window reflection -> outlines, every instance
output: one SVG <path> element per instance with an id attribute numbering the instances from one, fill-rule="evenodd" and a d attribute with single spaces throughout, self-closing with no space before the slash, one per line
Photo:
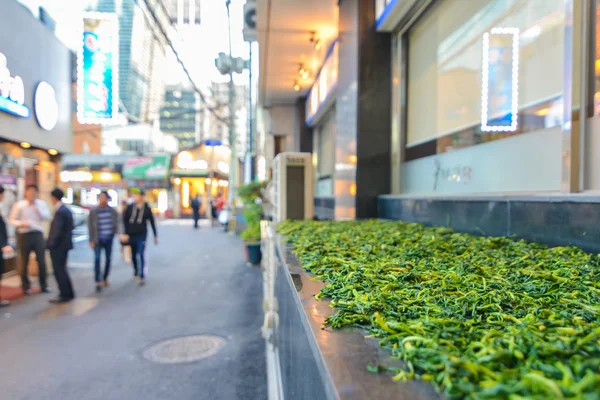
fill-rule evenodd
<path id="1" fill-rule="evenodd" d="M 472 0 L 467 2 L 460 0 L 448 0 L 439 3 L 426 13 L 409 33 L 409 56 L 407 156 L 410 160 L 410 148 L 432 143 L 428 148 L 440 153 L 533 131 L 560 125 L 562 113 L 564 39 L 564 0 Z M 512 28 L 518 31 L 518 96 L 518 124 L 514 132 L 482 132 L 481 125 L 484 63 L 483 37 L 495 28 Z M 511 107 L 490 108 L 488 125 L 502 125 L 503 121 L 512 119 Z M 490 74 L 487 82 L 498 87 L 512 87 L 503 83 L 503 79 L 511 73 L 497 75 L 503 69 L 495 65 L 487 69 Z M 419 156 L 431 155 L 421 152 Z"/>

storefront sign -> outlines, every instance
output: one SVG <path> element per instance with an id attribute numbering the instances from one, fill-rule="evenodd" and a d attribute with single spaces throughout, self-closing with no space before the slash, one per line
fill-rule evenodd
<path id="1" fill-rule="evenodd" d="M 16 185 L 16 177 L 11 175 L 1 175 L 0 173 L 0 185 Z"/>
<path id="2" fill-rule="evenodd" d="M 90 182 L 93 180 L 93 176 L 91 172 L 87 171 L 62 171 L 60 174 L 60 178 L 62 182 L 66 183 L 73 182 Z"/>
<path id="3" fill-rule="evenodd" d="M 116 14 L 108 13 L 85 13 L 83 20 L 83 39 L 78 56 L 78 119 L 80 123 L 112 123 L 117 118 L 118 110 L 118 20 Z"/>
<path id="4" fill-rule="evenodd" d="M 513 132 L 517 130 L 518 118 L 518 87 L 519 65 L 519 28 L 495 28 L 483 35 L 482 92 L 481 130 L 495 132 Z"/>
<path id="5" fill-rule="evenodd" d="M 54 88 L 46 82 L 42 81 L 37 86 L 34 97 L 34 108 L 37 121 L 40 127 L 48 131 L 52 130 L 56 125 L 58 121 L 58 105 Z"/>
<path id="6" fill-rule="evenodd" d="M 225 174 L 228 174 L 230 170 L 230 166 L 227 163 L 220 161 L 217 164 L 217 169 L 221 172 Z"/>
<path id="7" fill-rule="evenodd" d="M 156 155 L 154 156 L 144 156 L 128 158 L 123 168 L 123 177 L 130 179 L 159 180 L 166 179 L 170 165 L 170 157 L 167 155 Z"/>
<path id="8" fill-rule="evenodd" d="M 129 188 L 152 189 L 169 188 L 169 180 L 139 180 L 131 179 L 126 181 L 127 185 Z"/>
<path id="9" fill-rule="evenodd" d="M 179 154 L 177 158 L 177 162 L 176 164 L 177 168 L 185 170 L 206 170 L 208 167 L 208 163 L 204 160 L 194 160 L 192 155 L 189 151 L 184 151 Z"/>
<path id="10" fill-rule="evenodd" d="M 30 114 L 30 111 L 28 107 L 24 105 L 25 93 L 23 81 L 21 77 L 17 76 L 12 77 L 9 69 L 8 68 L 8 62 L 6 56 L 0 52 L 0 110 L 13 115 L 24 118 L 28 118 Z"/>

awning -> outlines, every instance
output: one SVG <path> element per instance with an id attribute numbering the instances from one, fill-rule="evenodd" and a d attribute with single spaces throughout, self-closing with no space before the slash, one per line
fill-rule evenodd
<path id="1" fill-rule="evenodd" d="M 128 158 L 123 168 L 123 177 L 127 179 L 163 180 L 167 178 L 171 160 L 169 155 L 155 155 L 151 156 L 137 156 Z"/>

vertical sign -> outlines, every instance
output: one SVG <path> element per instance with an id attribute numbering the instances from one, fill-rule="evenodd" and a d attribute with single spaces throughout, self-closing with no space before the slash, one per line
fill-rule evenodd
<path id="1" fill-rule="evenodd" d="M 257 40 L 257 7 L 256 0 L 247 0 L 243 10 L 244 20 L 243 36 L 245 41 L 252 42 Z"/>
<path id="2" fill-rule="evenodd" d="M 493 28 L 490 33 L 485 33 L 483 37 L 482 84 L 482 103 L 481 126 L 482 131 L 503 132 L 513 132 L 517 130 L 518 118 L 518 89 L 519 67 L 519 28 Z"/>
<path id="3" fill-rule="evenodd" d="M 83 35 L 78 57 L 78 75 L 77 110 L 79 122 L 83 124 L 99 124 L 115 122 L 118 112 L 118 20 L 116 14 L 87 12 L 83 16 Z"/>

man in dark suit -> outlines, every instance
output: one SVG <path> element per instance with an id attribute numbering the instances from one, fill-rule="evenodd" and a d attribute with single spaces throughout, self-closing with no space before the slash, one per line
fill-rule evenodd
<path id="1" fill-rule="evenodd" d="M 49 301 L 52 303 L 65 303 L 74 299 L 75 295 L 66 265 L 69 250 L 73 249 L 72 234 L 74 226 L 72 212 L 61 202 L 64 195 L 63 190 L 56 188 L 51 193 L 51 200 L 56 210 L 54 217 L 52 221 L 46 247 L 50 250 L 54 273 L 59 289 L 59 296 Z"/>
<path id="2" fill-rule="evenodd" d="M 13 252 L 12 248 L 8 244 L 8 235 L 6 225 L 2 215 L 0 214 L 0 269 L 0 291 L 1 289 L 1 284 L 2 276 L 4 273 L 4 259 L 3 254 Z M 0 307 L 5 307 L 11 304 L 10 302 L 0 299 Z M 4 198 L 4 187 L 0 185 L 0 203 Z M 1 297 L 1 291 L 0 294 Z"/>

